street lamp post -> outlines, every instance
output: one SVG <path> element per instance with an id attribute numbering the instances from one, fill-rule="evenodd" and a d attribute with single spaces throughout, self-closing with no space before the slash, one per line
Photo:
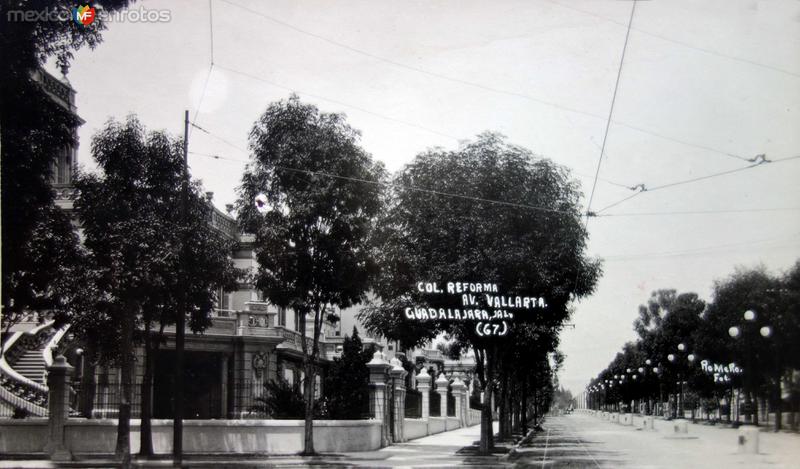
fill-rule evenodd
<path id="1" fill-rule="evenodd" d="M 663 371 L 660 366 L 656 366 L 652 368 L 653 373 L 657 376 L 659 386 L 658 395 L 658 406 L 659 410 L 658 411 L 663 418 L 665 413 L 663 407 L 664 407 L 663 394 L 663 384 L 662 375 Z M 647 362 L 651 362 L 648 359 Z"/>
<path id="2" fill-rule="evenodd" d="M 747 334 L 747 337 L 742 337 L 744 342 L 745 352 L 744 362 L 745 362 L 744 378 L 745 396 L 745 403 L 744 407 L 745 413 L 745 425 L 758 424 L 753 419 L 753 404 L 751 395 L 753 392 L 753 374 L 754 374 L 752 354 L 753 350 L 752 337 L 752 332 Z M 747 329 L 751 331 L 756 324 L 755 321 L 757 316 L 754 310 L 747 310 L 743 315 Z M 734 340 L 744 335 L 743 331 L 744 327 L 733 326 L 728 329 L 729 334 Z M 766 339 L 772 335 L 772 329 L 770 325 L 765 325 L 759 328 L 759 334 Z"/>
<path id="3" fill-rule="evenodd" d="M 647 376 L 647 368 L 643 367 L 639 367 L 637 370 L 642 377 L 642 385 L 645 389 L 646 400 L 645 403 L 645 409 L 644 411 L 645 415 L 651 415 L 652 411 L 651 394 L 647 390 L 647 386 L 646 382 Z M 646 360 L 646 364 L 649 364 L 650 360 Z"/>
<path id="4" fill-rule="evenodd" d="M 678 364 L 678 375 L 679 395 L 680 396 L 679 403 L 677 401 L 673 413 L 673 417 L 676 417 L 677 410 L 680 410 L 680 416 L 676 418 L 685 419 L 684 398 L 683 388 L 684 382 L 682 376 L 683 364 L 677 361 L 678 357 L 674 354 L 668 354 L 667 358 L 670 362 Z M 697 357 L 692 353 L 688 353 L 686 358 L 689 363 L 693 363 Z M 686 345 L 683 343 L 679 343 L 677 347 L 678 351 L 682 353 L 686 351 Z"/>

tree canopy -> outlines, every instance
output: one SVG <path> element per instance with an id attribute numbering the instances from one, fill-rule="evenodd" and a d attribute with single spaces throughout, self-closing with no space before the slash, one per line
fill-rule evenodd
<path id="1" fill-rule="evenodd" d="M 707 409 L 715 409 L 734 387 L 742 389 L 746 403 L 759 397 L 767 398 L 779 414 L 787 396 L 782 392 L 786 388 L 789 397 L 800 395 L 790 373 L 799 366 L 800 316 L 798 310 L 800 261 L 784 274 L 774 275 L 763 266 L 739 267 L 730 275 L 714 282 L 711 301 L 707 303 L 693 293 L 677 293 L 675 289 L 654 291 L 647 303 L 639 307 L 639 317 L 633 324 L 639 337 L 636 342 L 627 344 L 611 363 L 589 385 L 590 391 L 601 397 L 599 402 L 610 405 L 655 396 L 663 389 L 670 393 L 678 393 L 678 377 L 686 382 L 687 404 L 694 408 L 700 405 Z M 632 384 L 633 375 L 639 380 Z"/>
<path id="2" fill-rule="evenodd" d="M 217 302 L 217 291 L 234 288 L 238 274 L 230 258 L 232 242 L 211 226 L 212 203 L 203 197 L 200 185 L 196 183 L 183 193 L 184 171 L 182 142 L 162 132 L 148 132 L 133 115 L 123 123 L 111 121 L 92 140 L 92 153 L 100 169 L 99 173 L 79 173 L 74 181 L 79 194 L 75 202 L 75 210 L 82 229 L 86 253 L 81 276 L 76 279 L 75 291 L 79 292 L 69 321 L 74 332 L 96 349 L 100 360 L 119 365 L 122 373 L 123 397 L 120 406 L 120 422 L 125 422 L 130 414 L 134 342 L 142 325 L 148 330 L 150 322 L 175 323 L 178 314 L 188 310 L 190 329 L 202 332 L 210 323 L 210 315 Z M 119 427 L 117 454 L 128 458 L 129 445 L 126 424 Z M 188 216 L 175 216 L 185 209 Z"/>
<path id="3" fill-rule="evenodd" d="M 33 76 L 52 57 L 65 71 L 73 56 L 73 52 L 84 47 L 95 48 L 102 40 L 101 32 L 107 27 L 101 16 L 89 27 L 78 27 L 70 21 L 22 21 L 14 16 L 14 11 L 44 13 L 55 10 L 70 10 L 75 3 L 62 1 L 20 2 L 3 1 L 0 7 L 0 89 L 0 163 L 2 183 L 0 199 L 2 219 L 2 303 L 4 322 L 11 321 L 28 309 L 63 311 L 62 296 L 70 294 L 59 288 L 60 279 L 74 276 L 72 271 L 82 263 L 77 250 L 77 240 L 66 216 L 55 210 L 53 193 L 50 183 L 55 156 L 69 147 L 76 146 L 75 130 L 80 123 L 79 118 L 56 101 Z M 103 1 L 104 11 L 111 12 L 128 6 L 128 0 Z"/>
<path id="4" fill-rule="evenodd" d="M 479 377 L 490 395 L 494 380 L 492 368 L 500 358 L 496 344 L 503 343 L 515 347 L 518 338 L 537 335 L 553 337 L 570 314 L 569 303 L 590 293 L 601 273 L 600 262 L 586 256 L 587 235 L 581 223 L 579 187 L 566 170 L 549 160 L 538 158 L 526 149 L 509 144 L 499 134 L 485 133 L 455 151 L 433 149 L 419 155 L 395 176 L 391 185 L 388 208 L 380 218 L 373 240 L 381 269 L 373 288 L 377 301 L 359 315 L 368 329 L 392 340 L 399 340 L 406 349 L 416 347 L 444 333 L 460 344 L 456 349 L 474 348 Z M 442 286 L 452 281 L 497 285 L 506 295 L 531 295 L 547 299 L 542 308 L 531 311 L 515 311 L 507 323 L 504 337 L 482 335 L 475 329 L 477 321 L 419 320 L 406 317 L 404 309 L 418 305 L 435 308 L 464 308 L 462 296 L 429 294 L 416 288 L 418 282 L 431 282 Z M 547 361 L 548 347 L 537 348 L 537 359 Z M 481 306 L 492 309 L 482 295 L 478 295 Z M 482 432 L 482 451 L 486 450 L 485 439 L 488 428 Z"/>
<path id="5" fill-rule="evenodd" d="M 306 414 L 305 453 L 313 453 L 313 385 L 320 333 L 324 319 L 335 320 L 332 308 L 345 308 L 364 301 L 376 264 L 367 240 L 383 205 L 382 191 L 383 167 L 358 145 L 359 133 L 347 124 L 343 115 L 320 112 L 315 106 L 302 103 L 294 94 L 287 100 L 270 104 L 250 132 L 251 162 L 245 170 L 237 204 L 239 221 L 243 229 L 255 236 L 254 247 L 258 268 L 255 274 L 255 285 L 272 304 L 293 309 L 299 317 L 306 380 L 305 385 Z M 313 320 L 313 335 L 310 349 L 305 339 L 307 316 Z M 262 209 L 256 207 L 255 200 L 262 194 L 265 198 Z"/>

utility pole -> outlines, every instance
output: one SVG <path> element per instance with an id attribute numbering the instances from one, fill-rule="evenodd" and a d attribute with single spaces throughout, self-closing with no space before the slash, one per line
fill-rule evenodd
<path id="1" fill-rule="evenodd" d="M 188 214 L 188 197 L 189 183 L 188 160 L 189 113 L 186 109 L 184 121 L 184 136 L 183 147 L 184 169 L 182 188 L 182 209 L 181 218 L 184 231 L 183 236 L 180 261 L 182 281 L 178 283 L 181 289 L 179 293 L 180 300 L 179 309 L 176 320 L 175 339 L 175 372 L 173 434 L 173 466 L 181 467 L 182 461 L 183 420 L 184 406 L 184 358 L 185 336 L 185 319 L 187 306 L 186 289 L 186 262 L 188 261 L 186 253 L 187 243 L 187 235 L 186 230 Z"/>

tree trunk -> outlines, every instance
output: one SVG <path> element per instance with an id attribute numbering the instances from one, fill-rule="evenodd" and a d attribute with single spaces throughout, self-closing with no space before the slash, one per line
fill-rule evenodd
<path id="1" fill-rule="evenodd" d="M 96 388 L 95 373 L 95 368 L 94 363 L 96 359 L 95 354 L 95 346 L 87 342 L 85 351 L 82 359 L 81 382 L 81 395 L 80 410 L 81 414 L 84 418 L 91 419 L 93 415 L 93 407 Z"/>
<path id="2" fill-rule="evenodd" d="M 507 369 L 501 369 L 500 374 L 500 398 L 499 421 L 499 435 L 501 440 L 509 438 L 511 432 L 508 424 L 509 410 L 508 387 L 509 379 Z"/>
<path id="3" fill-rule="evenodd" d="M 152 396 L 151 391 L 154 356 L 153 345 L 151 335 L 151 321 L 145 321 L 145 369 L 140 391 L 141 399 L 141 416 L 140 439 L 140 448 L 139 455 L 143 457 L 149 458 L 153 456 L 153 449 L 151 423 L 151 408 Z"/>
<path id="4" fill-rule="evenodd" d="M 304 451 L 300 454 L 307 455 L 316 455 L 313 439 L 314 397 L 315 373 L 316 371 L 314 366 L 318 353 L 319 337 L 321 329 L 323 306 L 317 303 L 311 310 L 314 314 L 314 323 L 312 345 L 311 351 L 308 350 L 308 346 L 306 338 L 306 311 L 299 311 L 301 322 L 301 336 L 305 375 L 304 390 L 305 409 L 304 422 Z"/>
<path id="5" fill-rule="evenodd" d="M 522 433 L 525 435 L 528 433 L 527 408 L 527 382 L 524 378 L 521 384 L 521 399 L 520 410 L 521 414 L 520 416 Z"/>
<path id="6" fill-rule="evenodd" d="M 481 431 L 479 449 L 479 454 L 486 455 L 490 454 L 493 447 L 492 401 L 494 386 L 494 349 L 487 349 L 486 354 L 486 383 L 484 387 L 484 402 L 481 419 Z"/>
<path id="7" fill-rule="evenodd" d="M 141 421 L 140 444 L 140 455 L 146 457 L 152 457 L 154 454 L 152 436 L 151 417 L 152 419 L 152 387 L 156 356 L 160 348 L 160 344 L 165 325 L 162 321 L 158 332 L 155 337 L 151 337 L 150 324 L 145 325 L 146 336 L 145 347 L 145 369 L 143 379 L 141 386 Z"/>
<path id="8" fill-rule="evenodd" d="M 774 428 L 776 432 L 780 431 L 782 427 L 782 397 L 781 393 L 782 373 L 782 369 L 779 369 L 776 375 L 775 398 L 775 415 L 776 419 Z"/>
<path id="9" fill-rule="evenodd" d="M 519 391 L 517 386 L 514 386 L 514 391 L 511 398 L 512 422 L 512 434 L 520 432 L 521 428 L 520 423 L 520 406 Z"/>
<path id="10" fill-rule="evenodd" d="M 753 392 L 750 398 L 751 402 L 752 422 L 755 426 L 759 426 L 759 398 L 757 393 Z"/>
<path id="11" fill-rule="evenodd" d="M 130 449 L 130 425 L 133 384 L 132 380 L 134 361 L 133 352 L 133 333 L 136 310 L 128 304 L 123 313 L 122 338 L 120 346 L 121 356 L 121 398 L 119 406 L 117 437 L 115 452 L 116 459 L 122 463 L 122 467 L 130 467 L 131 458 Z"/>
<path id="12" fill-rule="evenodd" d="M 310 360 L 306 361 L 305 368 L 304 397 L 305 403 L 304 430 L 304 455 L 311 455 L 316 454 L 315 451 L 313 439 L 314 395 L 315 373 L 314 367 Z"/>
<path id="13" fill-rule="evenodd" d="M 507 385 L 508 387 L 508 391 L 506 395 L 507 404 L 506 404 L 508 415 L 506 424 L 508 431 L 508 437 L 511 438 L 514 434 L 515 431 L 519 431 L 519 427 L 516 423 L 517 419 L 517 414 L 516 397 L 514 394 L 514 381 L 511 376 L 509 376 Z"/>

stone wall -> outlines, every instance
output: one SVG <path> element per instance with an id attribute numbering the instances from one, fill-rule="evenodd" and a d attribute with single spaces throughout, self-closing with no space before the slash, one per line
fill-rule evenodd
<path id="1" fill-rule="evenodd" d="M 429 417 L 429 434 L 431 435 L 442 432 L 446 431 L 446 418 L 436 417 Z"/>
<path id="2" fill-rule="evenodd" d="M 416 439 L 422 437 L 428 436 L 429 434 L 428 422 L 424 420 L 420 419 L 410 419 L 406 418 L 404 421 L 405 431 L 405 435 L 408 440 Z"/>
<path id="3" fill-rule="evenodd" d="M 188 420 L 184 422 L 184 452 L 188 454 L 216 453 L 259 454 L 293 454 L 303 450 L 303 421 L 299 420 Z M 315 450 L 323 452 L 343 452 L 370 451 L 380 448 L 380 422 L 372 420 L 319 420 L 314 422 L 314 438 Z M 113 454 L 116 438 L 116 419 L 93 420 L 69 419 L 65 427 L 65 442 L 67 449 L 76 455 Z M 46 419 L 0 420 L 0 454 L 26 454 L 43 453 L 47 438 L 48 426 Z M 153 420 L 152 429 L 155 453 L 170 454 L 172 445 L 172 420 Z M 132 454 L 139 451 L 139 420 L 131 420 L 131 438 Z"/>
<path id="4" fill-rule="evenodd" d="M 48 437 L 48 424 L 46 418 L 30 418 L 22 420 L 0 420 L 0 455 L 19 453 L 23 454 L 42 453 Z"/>

